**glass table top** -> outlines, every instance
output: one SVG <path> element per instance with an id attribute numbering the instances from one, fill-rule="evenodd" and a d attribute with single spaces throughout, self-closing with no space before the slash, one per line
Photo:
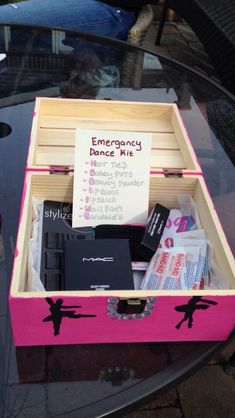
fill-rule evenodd
<path id="1" fill-rule="evenodd" d="M 234 170 L 235 152 L 234 138 L 235 134 L 235 104 L 234 97 L 212 81 L 182 65 L 146 50 L 129 45 L 123 42 L 88 34 L 45 28 L 2 25 L 0 29 L 0 52 L 7 55 L 0 62 L 0 282 L 0 409 L 3 417 L 47 417 L 51 416 L 78 417 L 99 416 L 125 407 L 167 386 L 202 364 L 222 344 L 209 342 L 200 343 L 151 343 L 32 347 L 19 347 L 15 349 L 12 339 L 7 299 L 16 237 L 24 175 L 35 98 L 39 96 L 72 98 L 172 103 L 177 103 L 184 123 L 195 149 L 209 189 L 232 251 L 235 252 L 235 235 L 232 218 L 235 208 L 235 174 Z"/>

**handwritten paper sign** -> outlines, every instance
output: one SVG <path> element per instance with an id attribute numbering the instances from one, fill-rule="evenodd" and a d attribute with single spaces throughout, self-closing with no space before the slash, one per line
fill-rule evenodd
<path id="1" fill-rule="evenodd" d="M 121 131 L 110 131 L 77 129 L 76 133 L 75 156 L 75 166 L 73 196 L 73 227 L 92 226 L 96 226 L 100 224 L 141 224 L 146 223 L 148 212 L 149 188 L 149 174 L 152 134 Z"/>

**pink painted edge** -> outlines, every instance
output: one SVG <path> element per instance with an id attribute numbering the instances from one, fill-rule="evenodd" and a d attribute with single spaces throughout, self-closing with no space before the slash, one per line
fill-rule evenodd
<path id="1" fill-rule="evenodd" d="M 220 334 L 223 333 L 218 339 L 218 332 L 214 333 L 214 322 L 217 314 L 211 311 L 208 322 L 210 333 L 202 317 L 194 328 L 192 334 L 189 336 L 187 327 L 183 327 L 179 332 L 175 330 L 175 325 L 180 318 L 175 311 L 174 307 L 179 304 L 188 302 L 187 296 L 162 296 L 156 299 L 156 308 L 153 312 L 152 315 L 140 322 L 132 321 L 125 321 L 125 326 L 123 327 L 120 321 L 110 318 L 107 314 L 104 304 L 106 304 L 110 296 L 100 296 L 96 295 L 82 301 L 83 298 L 72 295 L 62 295 L 65 305 L 70 304 L 81 304 L 86 313 L 96 313 L 96 324 L 91 323 L 87 323 L 87 327 L 81 328 L 81 335 L 77 334 L 73 336 L 73 324 L 67 324 L 61 336 L 56 341 L 51 334 L 51 328 L 43 328 L 41 319 L 49 312 L 44 297 L 31 297 L 27 300 L 23 297 L 11 297 L 10 300 L 13 320 L 15 320 L 13 334 L 16 345 L 31 345 L 72 344 L 133 342 L 154 341 L 188 341 L 225 340 L 231 331 L 234 323 L 234 303 L 235 295 L 225 296 L 213 296 L 209 294 L 203 296 L 216 301 L 219 309 L 226 307 L 225 315 L 218 326 Z M 154 325 L 159 318 L 159 325 L 156 336 L 154 329 Z M 224 327 L 224 318 L 225 320 L 228 314 L 230 316 L 226 327 Z M 28 317 L 28 311 L 32 312 L 32 316 Z M 201 334 L 201 325 L 203 325 L 203 333 Z M 165 316 L 166 311 L 168 313 L 167 320 Z M 113 325 L 115 328 L 115 334 L 113 331 Z"/>

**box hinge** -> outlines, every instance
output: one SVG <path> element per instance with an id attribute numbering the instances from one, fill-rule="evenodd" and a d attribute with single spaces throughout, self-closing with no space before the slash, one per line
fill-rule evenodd
<path id="1" fill-rule="evenodd" d="M 68 175 L 70 171 L 73 171 L 68 167 L 70 166 L 49 166 L 49 174 L 58 174 L 56 175 L 60 174 L 61 176 L 61 174 Z"/>
<path id="2" fill-rule="evenodd" d="M 183 173 L 182 170 L 175 170 L 167 169 L 163 169 L 163 173 L 165 176 L 166 177 L 183 177 Z"/>

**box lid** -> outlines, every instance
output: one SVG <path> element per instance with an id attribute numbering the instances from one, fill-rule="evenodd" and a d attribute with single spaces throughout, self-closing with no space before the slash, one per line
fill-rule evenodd
<path id="1" fill-rule="evenodd" d="M 74 162 L 75 134 L 77 128 L 110 130 L 140 132 L 148 132 L 153 133 L 150 172 L 166 170 L 174 170 L 186 173 L 188 171 L 193 174 L 201 173 L 201 169 L 188 136 L 176 104 L 171 104 L 94 100 L 52 98 L 36 98 L 27 165 L 27 170 L 51 171 L 51 167 L 57 167 L 58 171 L 62 170 L 73 171 Z"/>

